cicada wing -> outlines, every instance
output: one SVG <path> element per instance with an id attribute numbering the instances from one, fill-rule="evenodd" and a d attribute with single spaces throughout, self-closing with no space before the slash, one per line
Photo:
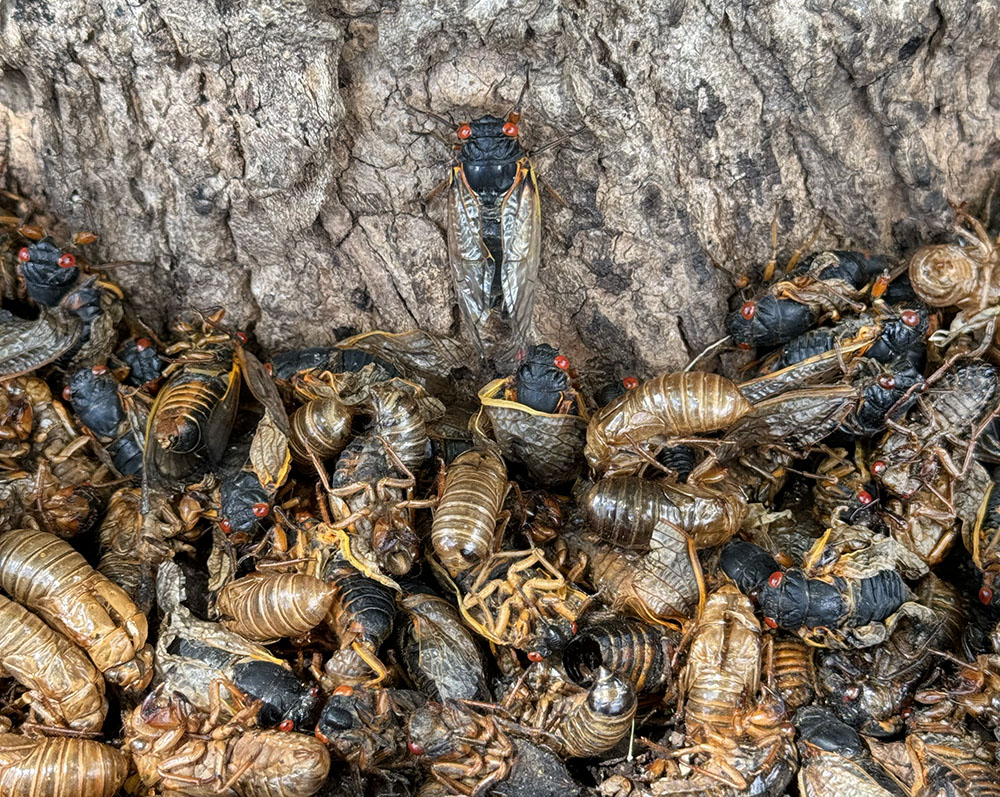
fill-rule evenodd
<path id="1" fill-rule="evenodd" d="M 236 349 L 244 377 L 253 396 L 263 405 L 270 415 L 275 425 L 287 438 L 291 435 L 289 421 L 280 395 L 271 375 L 257 357 L 250 351 L 241 346 Z"/>
<path id="2" fill-rule="evenodd" d="M 232 366 L 227 374 L 228 384 L 223 395 L 213 410 L 203 430 L 203 440 L 208 458 L 214 467 L 221 462 L 235 420 L 240 391 L 241 379 L 241 360 L 237 357 L 233 357 Z"/>
<path id="3" fill-rule="evenodd" d="M 516 333 L 521 341 L 526 341 L 529 336 L 537 284 L 541 245 L 541 225 L 540 202 L 537 177 L 530 162 L 525 158 L 518 164 L 518 171 L 513 185 L 504 198 L 501 210 L 501 226 L 503 257 L 501 268 L 501 282 L 504 305 Z"/>
<path id="4" fill-rule="evenodd" d="M 478 198 L 467 183 L 461 166 L 455 166 L 453 170 L 449 188 L 448 213 L 448 247 L 460 309 L 479 346 L 479 331 L 485 323 L 490 309 L 490 292 L 494 270 L 493 260 L 484 242 L 481 215 L 482 208 Z"/>
<path id="5" fill-rule="evenodd" d="M 83 335 L 83 325 L 78 317 L 59 310 L 51 311 L 43 309 L 37 319 L 30 321 L 18 318 L 5 312 L 0 320 L 0 377 L 6 378 L 28 373 L 55 361 L 78 343 Z"/>

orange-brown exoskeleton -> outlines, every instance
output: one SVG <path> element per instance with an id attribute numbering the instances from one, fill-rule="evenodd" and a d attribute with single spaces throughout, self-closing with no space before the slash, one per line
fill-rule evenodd
<path id="1" fill-rule="evenodd" d="M 89 566 L 84 558 L 66 542 L 47 532 L 22 529 L 0 534 L 0 583 L 7 592 L 85 650 L 108 680 L 128 688 L 143 689 L 152 678 L 152 648 L 146 643 L 147 620 L 124 591 L 105 576 Z"/>

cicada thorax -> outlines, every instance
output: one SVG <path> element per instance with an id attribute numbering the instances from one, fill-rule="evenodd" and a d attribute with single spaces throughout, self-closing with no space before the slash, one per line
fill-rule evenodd
<path id="1" fill-rule="evenodd" d="M 486 385 L 479 393 L 482 410 L 490 420 L 494 435 L 505 457 L 525 465 L 531 476 L 543 486 L 551 486 L 571 480 L 579 471 L 589 417 L 583 404 L 582 396 L 571 388 L 566 393 L 577 409 L 566 413 L 546 413 L 504 398 L 505 379 L 497 379 Z"/>

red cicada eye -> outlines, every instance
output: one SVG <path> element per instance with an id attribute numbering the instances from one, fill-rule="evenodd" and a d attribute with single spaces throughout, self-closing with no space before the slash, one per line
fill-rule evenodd
<path id="1" fill-rule="evenodd" d="M 527 658 L 532 662 L 540 662 L 544 660 L 544 656 L 540 653 L 536 651 L 532 651 L 527 653 Z"/>
<path id="2" fill-rule="evenodd" d="M 270 377 L 273 375 L 273 365 L 270 363 L 266 363 L 265 362 L 264 367 Z"/>
<path id="3" fill-rule="evenodd" d="M 878 385 L 882 388 L 887 390 L 891 390 L 895 388 L 896 383 L 894 377 L 887 375 L 882 375 L 877 378 Z"/>
<path id="4" fill-rule="evenodd" d="M 294 721 L 290 719 L 285 719 L 278 725 L 278 730 L 284 732 L 291 732 L 294 728 Z"/>
<path id="5" fill-rule="evenodd" d="M 773 618 L 769 617 L 764 617 L 763 621 L 765 625 L 769 628 L 774 629 L 778 629 L 778 624 Z"/>
<path id="6" fill-rule="evenodd" d="M 863 505 L 867 505 L 872 503 L 873 498 L 869 492 L 862 490 L 857 494 L 857 498 L 859 502 Z"/>
<path id="7" fill-rule="evenodd" d="M 981 603 L 988 606 L 991 602 L 993 597 L 993 590 L 988 587 L 982 587 L 978 593 L 978 597 Z"/>
<path id="8" fill-rule="evenodd" d="M 152 342 L 148 339 L 144 338 L 141 338 L 136 341 L 136 350 L 141 352 L 152 346 Z"/>
<path id="9" fill-rule="evenodd" d="M 768 581 L 769 586 L 776 589 L 780 587 L 784 577 L 783 573 L 780 571 L 775 571 L 769 576 Z"/>
<path id="10" fill-rule="evenodd" d="M 754 318 L 756 311 L 756 304 L 752 301 L 748 301 L 740 308 L 740 314 L 742 318 L 748 321 L 752 320 Z"/>
<path id="11" fill-rule="evenodd" d="M 19 250 L 18 255 L 18 259 L 23 262 L 28 262 L 30 259 L 30 252 L 28 247 L 24 247 Z"/>
<path id="12" fill-rule="evenodd" d="M 459 126 L 457 130 L 457 134 L 460 139 L 464 140 L 469 138 L 472 134 L 472 130 L 470 125 L 466 123 Z"/>
<path id="13" fill-rule="evenodd" d="M 228 534 L 232 531 L 231 522 L 227 519 L 222 519 L 220 522 L 220 527 L 224 533 Z"/>
<path id="14" fill-rule="evenodd" d="M 570 626 L 572 634 L 576 635 L 578 632 L 578 626 L 576 622 L 574 621 L 575 622 L 571 622 Z"/>
<path id="15" fill-rule="evenodd" d="M 638 387 L 639 382 L 637 378 L 631 376 L 625 377 L 622 381 L 623 386 L 627 390 L 632 390 Z"/>
<path id="16" fill-rule="evenodd" d="M 324 734 L 317 728 L 313 731 L 315 736 L 322 744 L 326 745 L 329 744 L 329 738 Z"/>
<path id="17" fill-rule="evenodd" d="M 843 696 L 845 701 L 854 701 L 859 697 L 860 693 L 860 688 L 856 685 L 851 685 L 845 689 Z"/>
<path id="18" fill-rule="evenodd" d="M 406 744 L 409 750 L 412 754 L 416 756 L 420 756 L 424 754 L 424 748 L 417 744 L 411 741 Z"/>
<path id="19" fill-rule="evenodd" d="M 503 126 L 502 130 L 505 135 L 512 138 L 516 138 L 519 133 L 519 129 L 517 124 L 511 121 L 507 121 Z"/>
<path id="20" fill-rule="evenodd" d="M 75 256 L 70 253 L 64 253 L 58 258 L 57 264 L 59 267 L 68 269 L 76 266 L 77 262 Z"/>
<path id="21" fill-rule="evenodd" d="M 567 370 L 570 365 L 568 358 L 563 355 L 559 355 L 554 358 L 554 363 L 556 367 L 562 370 Z"/>
<path id="22" fill-rule="evenodd" d="M 246 333 L 242 331 L 238 331 L 235 336 L 242 344 L 246 344 L 248 340 Z"/>
<path id="23" fill-rule="evenodd" d="M 266 503 L 257 503 L 252 506 L 252 513 L 258 518 L 264 518 L 270 513 L 270 505 Z"/>
<path id="24" fill-rule="evenodd" d="M 65 401 L 70 401 L 72 396 L 72 392 L 70 386 L 67 385 L 62 392 L 62 396 Z"/>
<path id="25" fill-rule="evenodd" d="M 887 463 L 880 460 L 873 463 L 871 469 L 872 473 L 876 476 L 880 476 L 884 474 L 887 469 Z"/>
<path id="26" fill-rule="evenodd" d="M 752 348 L 751 347 L 748 343 L 738 343 L 737 348 L 741 350 L 748 351 Z"/>
<path id="27" fill-rule="evenodd" d="M 340 696 L 344 696 L 348 697 L 353 696 L 354 690 L 352 686 L 348 685 L 340 685 L 333 690 L 333 695 Z"/>
<path id="28" fill-rule="evenodd" d="M 98 376 L 102 375 L 107 374 L 109 370 L 107 366 L 102 364 L 103 365 L 96 365 L 92 367 L 92 374 Z"/>
<path id="29" fill-rule="evenodd" d="M 902 312 L 900 317 L 904 324 L 911 327 L 916 327 L 919 322 L 919 314 L 913 310 L 906 310 Z"/>

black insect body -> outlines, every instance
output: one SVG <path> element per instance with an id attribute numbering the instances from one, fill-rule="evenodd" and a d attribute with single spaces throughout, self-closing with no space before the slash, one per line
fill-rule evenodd
<path id="1" fill-rule="evenodd" d="M 139 473 L 142 468 L 142 444 L 137 439 L 124 409 L 116 380 L 106 366 L 99 365 L 92 368 L 83 368 L 74 373 L 64 394 L 70 401 L 74 411 L 80 420 L 105 446 L 116 469 L 125 476 Z"/>
<path id="2" fill-rule="evenodd" d="M 547 344 L 540 344 L 529 347 L 520 361 L 513 382 L 514 399 L 519 403 L 545 413 L 555 413 L 569 385 L 569 377 L 567 371 L 569 364 L 568 359 L 559 355 L 557 350 Z"/>
<path id="3" fill-rule="evenodd" d="M 793 568 L 783 572 L 777 571 L 771 575 L 760 591 L 758 598 L 767 626 L 793 630 L 803 627 L 856 627 L 883 620 L 891 615 L 907 600 L 909 592 L 899 573 L 894 570 L 882 570 L 869 577 L 850 580 L 834 576 L 831 581 L 808 578 L 801 569 Z"/>
<path id="4" fill-rule="evenodd" d="M 36 302 L 47 307 L 55 307 L 77 282 L 80 275 L 75 256 L 70 253 L 64 253 L 55 246 L 51 238 L 46 237 L 21 249 L 18 254 L 21 274 L 24 278 L 29 296 Z"/>
<path id="5" fill-rule="evenodd" d="M 457 128 L 461 146 L 449 180 L 448 221 L 449 250 L 460 308 L 478 346 L 482 348 L 480 333 L 493 309 L 500 306 L 503 317 L 509 318 L 517 339 L 526 340 L 531 323 L 540 253 L 540 207 L 537 177 L 526 153 L 518 141 L 519 114 L 515 109 L 504 119 L 487 115 Z"/>
<path id="6" fill-rule="evenodd" d="M 923 375 L 905 361 L 890 369 L 870 374 L 863 374 L 858 385 L 862 392 L 861 401 L 857 409 L 848 416 L 844 423 L 844 428 L 853 434 L 865 437 L 870 437 L 885 430 L 888 412 L 896 407 L 893 413 L 893 419 L 900 417 L 917 399 L 915 391 L 901 406 L 895 407 L 912 386 L 923 382 Z"/>
<path id="7" fill-rule="evenodd" d="M 248 468 L 250 439 L 245 437 L 229 446 L 217 471 L 220 481 L 220 514 L 223 531 L 227 533 L 239 532 L 249 534 L 253 539 L 264 530 L 264 522 L 270 513 L 273 494 L 262 486 L 256 474 Z"/>
<path id="8" fill-rule="evenodd" d="M 311 729 L 319 700 L 320 689 L 318 685 L 305 683 L 287 669 L 266 661 L 258 660 L 248 660 L 237 663 L 233 668 L 233 682 L 241 691 L 262 703 L 257 722 L 263 727 L 278 727 L 282 730 L 306 730 Z"/>
<path id="9" fill-rule="evenodd" d="M 824 315 L 837 315 L 846 308 L 862 309 L 857 302 L 865 288 L 888 268 L 888 260 L 879 256 L 870 257 L 861 252 L 836 250 L 811 254 L 787 277 L 768 286 L 762 295 L 745 303 L 727 317 L 727 328 L 735 343 L 741 347 L 780 345 L 803 333 Z"/>
<path id="10" fill-rule="evenodd" d="M 129 338 L 118 350 L 114 356 L 130 369 L 124 380 L 130 386 L 139 387 L 155 381 L 162 375 L 165 365 L 152 342 L 145 338 Z"/>

